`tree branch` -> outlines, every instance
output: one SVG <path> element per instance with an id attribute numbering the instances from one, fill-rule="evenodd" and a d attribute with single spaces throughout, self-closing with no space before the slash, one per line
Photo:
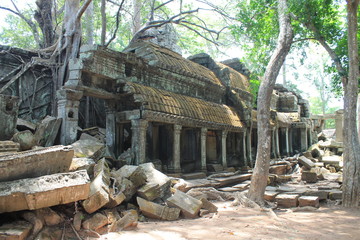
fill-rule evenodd
<path id="1" fill-rule="evenodd" d="M 80 21 L 81 17 L 91 2 L 93 0 L 87 0 L 81 7 L 78 11 L 77 14 L 77 18 L 76 16 L 77 21 Z"/>
<path id="2" fill-rule="evenodd" d="M 111 42 L 116 38 L 116 32 L 118 31 L 120 19 L 119 20 L 120 16 L 120 12 L 122 8 L 125 1 L 126 0 L 122 0 L 122 1 L 118 9 L 116 16 L 116 27 L 111 38 L 105 45 L 105 47 L 108 47 Z"/>

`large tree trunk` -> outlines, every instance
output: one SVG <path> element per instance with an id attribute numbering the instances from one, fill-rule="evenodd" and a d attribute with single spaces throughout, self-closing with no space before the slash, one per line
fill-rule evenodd
<path id="1" fill-rule="evenodd" d="M 348 207 L 355 207 L 359 206 L 360 180 L 360 149 L 359 140 L 356 129 L 357 129 L 356 122 L 356 108 L 358 93 L 359 63 L 357 32 L 358 28 L 357 23 L 357 15 L 359 0 L 347 0 L 348 39 L 349 74 L 348 80 L 344 82 L 344 121 L 346 124 L 343 131 L 344 137 L 344 152 L 343 156 L 344 160 L 344 164 L 343 195 L 343 206 Z"/>
<path id="2" fill-rule="evenodd" d="M 277 46 L 267 66 L 263 81 L 261 83 L 258 95 L 258 100 L 257 104 L 258 108 L 257 118 L 258 124 L 258 140 L 256 161 L 248 196 L 252 200 L 261 205 L 264 203 L 264 194 L 267 183 L 268 173 L 269 173 L 270 155 L 271 144 L 270 113 L 270 103 L 273 89 L 280 70 L 290 49 L 293 37 L 293 33 L 292 29 L 286 0 L 278 0 L 278 8 L 280 32 L 278 38 Z"/>
<path id="3" fill-rule="evenodd" d="M 140 30 L 141 24 L 141 1 L 139 0 L 133 0 L 133 21 L 132 32 L 133 36 Z"/>
<path id="4" fill-rule="evenodd" d="M 35 12 L 34 17 L 38 23 L 43 35 L 43 41 L 41 45 L 44 48 L 50 47 L 54 44 L 55 34 L 53 22 L 53 17 L 52 13 L 53 7 L 53 1 L 45 0 L 38 0 L 36 1 L 37 9 Z"/>

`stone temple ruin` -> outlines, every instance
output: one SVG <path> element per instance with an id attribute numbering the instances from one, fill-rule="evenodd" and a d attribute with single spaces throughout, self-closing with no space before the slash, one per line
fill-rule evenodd
<path id="1" fill-rule="evenodd" d="M 138 222 L 138 212 L 129 209 L 119 215 L 117 208 L 122 203 L 136 203 L 143 216 L 164 220 L 177 220 L 180 215 L 186 218 L 193 218 L 206 213 L 217 212 L 217 207 L 197 189 L 207 187 L 210 195 L 217 194 L 222 199 L 229 199 L 225 192 L 244 190 L 248 188 L 257 148 L 257 116 L 249 81 L 249 71 L 237 58 L 217 63 L 207 54 L 199 54 L 186 58 L 168 48 L 172 44 L 163 44 L 164 36 L 160 42 L 133 41 L 122 53 L 96 46 L 82 46 L 79 59 L 70 60 L 68 81 L 57 87 L 53 80 L 54 66 L 38 58 L 38 53 L 0 45 L 0 214 L 15 212 L 17 217 L 26 220 L 11 226 L 3 225 L 11 217 L 0 217 L 0 238 L 19 228 L 19 235 L 35 237 L 40 231 L 37 220 L 51 215 L 55 225 L 62 221 L 50 207 L 80 201 L 81 207 L 69 210 L 75 231 L 89 229 L 101 234 L 107 231 L 119 231 Z M 310 119 L 308 102 L 300 96 L 280 85 L 276 85 L 271 102 L 271 126 L 272 142 L 271 157 L 277 161 L 270 169 L 269 183 L 276 184 L 291 179 L 290 175 L 284 176 L 296 168 L 298 162 L 305 166 L 302 177 L 304 182 L 316 182 L 318 177 L 314 169 L 321 174 L 327 171 L 318 169 L 319 164 L 309 159 L 320 156 L 324 149 L 336 148 L 339 152 L 343 146 L 323 145 L 305 153 L 318 139 L 317 133 L 321 132 L 325 118 L 321 116 Z M 308 206 L 308 196 L 289 195 L 274 197 L 279 193 L 272 190 L 265 193 L 265 199 L 287 206 Z M 311 196 L 311 206 L 318 206 L 318 192 L 311 191 Z M 323 162 L 332 163 L 338 159 L 323 157 Z M 192 178 L 204 178 L 186 182 L 178 176 Z M 328 193 L 324 192 L 321 199 L 327 199 Z M 328 116 L 341 120 L 340 113 L 335 116 Z M 293 158 L 299 152 L 305 156 Z"/>
<path id="2" fill-rule="evenodd" d="M 47 115 L 53 115 L 62 120 L 58 143 L 65 145 L 71 144 L 77 140 L 79 126 L 84 127 L 86 122 L 106 129 L 106 144 L 116 157 L 130 151 L 132 158 L 127 158 L 128 163 L 136 165 L 147 162 L 154 162 L 162 167 L 163 172 L 173 173 L 223 170 L 229 167 L 252 166 L 255 159 L 257 138 L 256 119 L 256 110 L 252 108 L 253 96 L 250 91 L 249 72 L 238 59 L 232 59 L 222 62 L 215 62 L 208 54 L 199 54 L 186 59 L 177 53 L 149 42 L 134 42 L 121 53 L 95 46 L 83 46 L 79 57 L 70 64 L 69 79 L 59 91 L 55 92 L 48 67 L 38 64 L 30 71 L 23 74 L 17 81 L 11 82 L 11 78 L 16 72 L 20 58 L 24 61 L 30 61 L 36 54 L 22 50 L 2 47 L 1 62 L 2 67 L 0 89 L 1 94 L 19 97 L 20 102 L 14 102 L 14 97 L 3 96 L 1 103 L 2 118 L 9 128 L 14 128 L 14 116 L 17 111 L 15 105 L 19 104 L 18 116 L 29 121 L 39 121 Z M 272 128 L 272 157 L 277 158 L 304 151 L 312 144 L 315 132 L 313 124 L 309 119 L 309 113 L 307 101 L 280 85 L 275 88 L 271 104 L 272 116 L 270 120 Z M 3 140 L 11 138 L 10 130 L 2 126 L 1 135 Z M 88 112 L 95 108 L 96 112 L 93 118 Z M 14 105 L 10 112 L 7 107 Z"/>

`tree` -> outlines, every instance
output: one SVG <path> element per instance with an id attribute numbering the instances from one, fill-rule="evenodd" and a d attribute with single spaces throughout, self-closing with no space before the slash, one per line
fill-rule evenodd
<path id="1" fill-rule="evenodd" d="M 288 53 L 289 53 L 293 39 L 293 32 L 290 20 L 289 12 L 286 0 L 279 0 L 277 8 L 278 10 L 279 34 L 276 48 L 272 54 L 269 62 L 267 65 L 263 80 L 260 85 L 257 104 L 258 110 L 257 118 L 258 124 L 258 139 L 256 161 L 252 177 L 250 188 L 247 196 L 253 201 L 259 204 L 263 205 L 264 199 L 264 194 L 267 183 L 270 163 L 271 135 L 269 118 L 270 120 L 270 103 L 273 89 L 275 85 L 276 79 Z"/>
<path id="2" fill-rule="evenodd" d="M 348 207 L 355 207 L 359 206 L 360 182 L 360 147 L 359 140 L 356 129 L 357 129 L 356 122 L 356 108 L 358 92 L 359 70 L 359 51 L 357 35 L 358 31 L 358 19 L 357 14 L 358 12 L 359 0 L 347 0 L 348 39 L 349 72 L 348 78 L 343 82 L 344 92 L 344 121 L 347 123 L 344 127 L 344 169 L 343 192 L 343 206 Z"/>

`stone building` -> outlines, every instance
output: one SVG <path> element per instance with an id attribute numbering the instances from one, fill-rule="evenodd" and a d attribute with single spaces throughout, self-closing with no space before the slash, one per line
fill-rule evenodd
<path id="1" fill-rule="evenodd" d="M 63 119 L 60 137 L 61 144 L 69 144 L 77 140 L 77 133 L 82 115 L 86 115 L 82 106 L 85 98 L 99 102 L 98 108 L 106 130 L 106 145 L 118 156 L 127 151 L 132 151 L 134 158 L 130 163 L 135 164 L 151 161 L 161 164 L 164 171 L 171 173 L 203 171 L 217 171 L 232 166 L 237 167 L 254 164 L 257 140 L 256 113 L 252 106 L 253 96 L 250 92 L 249 71 L 236 59 L 216 63 L 208 54 L 199 54 L 186 59 L 176 52 L 150 42 L 137 41 L 131 44 L 122 52 L 117 52 L 97 46 L 82 46 L 79 59 L 71 60 L 69 79 L 57 93 L 57 116 Z M 307 104 L 301 97 L 278 85 L 274 91 L 271 107 L 273 112 L 271 121 L 273 141 L 272 154 L 274 158 L 286 156 L 305 150 L 312 142 L 312 130 Z"/>

